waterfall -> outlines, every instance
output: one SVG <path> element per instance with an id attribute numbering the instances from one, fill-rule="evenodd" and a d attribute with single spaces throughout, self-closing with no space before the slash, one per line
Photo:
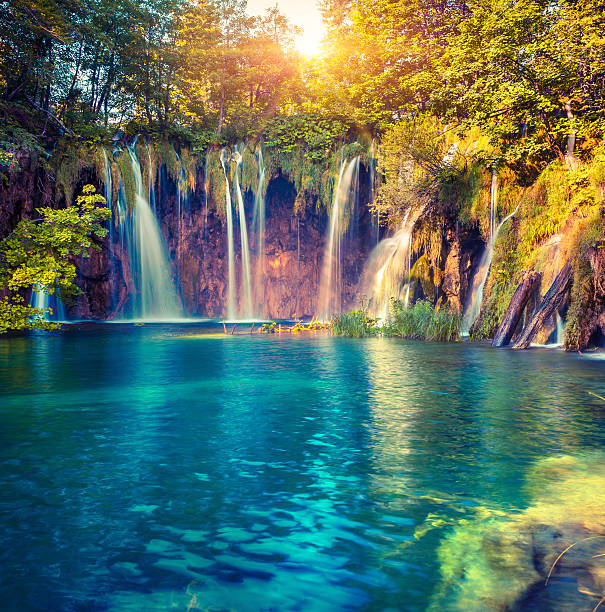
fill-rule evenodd
<path id="1" fill-rule="evenodd" d="M 323 262 L 319 290 L 318 313 L 320 317 L 327 319 L 341 311 L 342 285 L 341 239 L 348 219 L 351 223 L 352 207 L 355 201 L 356 193 L 351 194 L 351 187 L 357 176 L 360 158 L 357 156 L 348 162 L 344 159 L 341 163 L 338 180 L 334 191 L 332 205 L 329 215 L 329 230 Z"/>
<path id="2" fill-rule="evenodd" d="M 111 166 L 107 153 L 104 147 L 101 147 L 104 160 L 104 195 L 108 209 L 113 213 L 113 180 Z M 109 230 L 108 239 L 109 251 L 111 259 L 111 264 L 113 267 L 113 257 L 114 231 L 115 219 L 111 218 L 108 222 Z M 111 288 L 112 298 L 112 310 L 117 306 L 117 288 L 112 276 Z"/>
<path id="3" fill-rule="evenodd" d="M 134 208 L 130 214 L 123 202 L 118 208 L 120 230 L 122 234 L 121 239 L 125 238 L 128 246 L 134 291 L 132 298 L 132 317 L 148 320 L 168 320 L 182 317 L 182 311 L 177 293 L 172 283 L 170 266 L 166 246 L 156 218 L 151 208 L 144 188 L 139 160 L 136 152 L 137 138 L 126 148 L 130 158 L 136 195 Z"/>
<path id="4" fill-rule="evenodd" d="M 30 301 L 30 307 L 43 310 L 51 309 L 51 312 L 45 312 L 35 319 L 41 319 L 45 321 L 61 322 L 66 320 L 65 312 L 63 303 L 57 292 L 51 295 L 41 290 L 37 284 L 33 286 Z"/>
<path id="5" fill-rule="evenodd" d="M 376 166 L 377 148 L 375 139 L 373 139 L 369 150 L 369 187 L 370 205 L 374 204 L 376 196 Z M 380 213 L 372 210 L 371 213 L 371 224 L 372 240 L 375 246 L 380 242 Z"/>
<path id="6" fill-rule="evenodd" d="M 414 225 L 423 212 L 424 206 L 416 210 L 408 210 L 399 229 L 394 235 L 379 242 L 372 251 L 365 265 L 360 285 L 360 297 L 366 301 L 369 313 L 383 322 L 389 318 L 391 299 L 401 300 L 407 307 L 410 303 L 412 284 L 411 280 L 412 260 L 412 238 Z M 449 147 L 441 163 L 447 166 L 453 163 L 458 147 L 458 142 Z M 413 173 L 413 168 L 408 172 Z"/>
<path id="7" fill-rule="evenodd" d="M 451 166 L 453 162 L 457 152 L 459 144 L 460 143 L 456 142 L 452 144 L 446 153 L 442 161 L 442 165 Z"/>
<path id="8" fill-rule="evenodd" d="M 557 310 L 556 315 L 556 342 L 557 346 L 562 346 L 564 342 L 565 323 L 562 318 L 559 312 Z"/>
<path id="9" fill-rule="evenodd" d="M 266 175 L 262 146 L 259 142 L 257 154 L 258 170 L 258 184 L 254 203 L 252 227 L 256 237 L 256 258 L 255 263 L 254 286 L 255 314 L 260 317 L 264 317 L 264 280 L 265 258 L 265 224 L 266 212 L 265 189 L 265 173 Z"/>
<path id="10" fill-rule="evenodd" d="M 106 200 L 107 206 L 110 210 L 112 209 L 113 191 L 113 183 L 110 162 L 106 151 L 104 147 L 101 148 L 103 154 L 104 162 L 103 170 L 104 168 L 104 183 L 105 187 L 104 192 L 104 196 Z"/>
<path id="11" fill-rule="evenodd" d="M 227 303 L 227 318 L 232 319 L 236 318 L 235 297 L 235 259 L 234 248 L 233 225 L 232 206 L 229 181 L 228 172 L 226 164 L 230 158 L 227 152 L 227 149 L 223 148 L 220 154 L 220 159 L 223 169 L 225 177 L 225 196 L 227 231 L 228 253 L 228 280 Z"/>
<path id="12" fill-rule="evenodd" d="M 481 308 L 485 283 L 488 277 L 494 251 L 496 241 L 500 230 L 505 223 L 516 214 L 519 206 L 498 225 L 485 248 L 483 252 L 478 266 L 473 277 L 471 289 L 468 295 L 463 313 L 460 330 L 460 336 L 468 336 L 471 328 L 479 315 Z"/>
<path id="13" fill-rule="evenodd" d="M 243 318 L 250 318 L 253 316 L 252 307 L 252 293 L 250 259 L 250 255 L 246 221 L 245 210 L 241 186 L 241 182 L 243 159 L 241 152 L 243 145 L 240 145 L 232 157 L 236 163 L 235 182 L 234 186 L 237 200 L 240 231 L 241 253 L 242 272 L 243 298 L 241 302 L 240 313 Z"/>
<path id="14" fill-rule="evenodd" d="M 157 209 L 155 197 L 154 181 L 153 172 L 153 166 L 151 154 L 148 142 L 146 141 L 145 145 L 147 153 L 148 163 L 148 170 L 149 192 L 149 202 L 152 209 L 155 215 L 157 215 Z"/>
<path id="15" fill-rule="evenodd" d="M 372 316 L 379 317 L 383 323 L 389 317 L 391 298 L 401 300 L 408 306 L 410 300 L 411 246 L 413 229 L 418 216 L 417 212 L 412 213 L 408 210 L 399 230 L 392 236 L 381 241 L 372 251 L 365 266 L 361 284 L 362 289 L 361 294 L 363 298 L 368 300 L 368 310 Z M 402 284 L 402 269 L 404 273 L 403 278 L 407 281 Z"/>

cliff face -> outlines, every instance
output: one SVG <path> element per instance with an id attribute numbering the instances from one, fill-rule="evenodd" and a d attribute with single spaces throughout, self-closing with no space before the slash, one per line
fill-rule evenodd
<path id="1" fill-rule="evenodd" d="M 37 156 L 23 153 L 18 153 L 17 158 L 17 166 L 4 171 L 5 179 L 0 181 L 0 236 L 4 237 L 9 234 L 21 218 L 32 218 L 35 213 L 35 208 L 49 205 L 52 197 L 52 186 L 50 178 L 39 163 Z"/>
<path id="2" fill-rule="evenodd" d="M 324 254 L 328 220 L 325 212 L 319 213 L 309 207 L 299 215 L 293 212 L 296 194 L 292 184 L 279 174 L 269 182 L 266 199 L 265 255 L 262 268 L 261 282 L 257 281 L 259 273 L 259 236 L 249 230 L 249 240 L 254 304 L 261 304 L 256 313 L 268 318 L 290 318 L 294 316 L 312 316 L 317 310 L 318 290 Z M 224 202 L 210 202 L 206 215 L 204 194 L 200 186 L 190 199 L 188 210 L 182 211 L 178 223 L 176 195 L 171 195 L 164 201 L 161 222 L 163 233 L 167 240 L 170 256 L 179 279 L 184 306 L 189 315 L 216 317 L 224 316 L 227 297 L 228 271 L 227 236 L 225 219 L 216 210 L 224 210 Z M 371 244 L 370 218 L 367 208 L 359 207 L 354 227 L 356 231 L 343 241 L 342 264 L 343 305 L 355 305 L 357 285 Z M 237 217 L 234 230 L 235 245 L 236 295 L 242 296 L 242 254 Z M 247 193 L 245 205 L 248 229 L 252 224 L 252 195 Z M 176 194 L 171 188 L 168 193 Z"/>
<path id="3" fill-rule="evenodd" d="M 255 312 L 269 319 L 313 316 L 316 311 L 328 224 L 326 211 L 318 212 L 311 206 L 296 215 L 293 211 L 296 195 L 293 185 L 281 175 L 276 175 L 268 184 L 266 199 L 265 253 L 261 282 L 255 281 L 258 274 L 258 236 L 248 229 L 254 294 L 252 303 L 261 305 Z M 188 316 L 218 318 L 226 315 L 228 276 L 227 232 L 224 215 L 225 202 L 206 201 L 202 176 L 198 176 L 196 189 L 179 209 L 176 184 L 163 176 L 156 184 L 157 214 L 185 311 Z M 118 317 L 126 309 L 133 286 L 127 249 L 119 240 L 115 232 L 100 244 L 101 251 L 92 253 L 91 257 L 77 262 L 83 294 L 69 311 L 71 318 L 104 320 Z M 364 263 L 373 244 L 370 215 L 366 206 L 358 206 L 356 218 L 343 240 L 341 256 L 343 308 L 355 307 L 357 303 L 357 287 Z M 242 292 L 242 252 L 239 233 L 239 221 L 234 213 L 235 285 L 239 308 Z M 249 229 L 252 224 L 253 195 L 248 193 L 245 197 L 246 222 Z M 367 197 L 367 189 L 361 188 L 360 201 Z M 103 184 L 91 177 L 101 192 Z"/>
<path id="4" fill-rule="evenodd" d="M 268 183 L 266 198 L 265 254 L 261 273 L 258 262 L 259 238 L 252 230 L 253 194 L 245 193 L 246 222 L 248 229 L 255 314 L 271 319 L 312 316 L 317 314 L 320 283 L 329 223 L 327 211 L 317 211 L 311 203 L 303 211 L 294 212 L 296 194 L 293 184 L 277 172 Z M 187 316 L 217 318 L 226 316 L 228 281 L 227 233 L 225 217 L 225 202 L 206 197 L 202 172 L 197 175 L 195 191 L 179 205 L 177 185 L 161 167 L 155 182 L 155 198 L 159 225 L 166 244 L 174 278 Z M 73 305 L 67 305 L 68 316 L 73 319 L 108 320 L 127 316 L 134 288 L 127 245 L 123 243 L 115 229 L 105 240 L 98 241 L 99 251 L 92 251 L 90 257 L 77 260 L 78 280 L 82 293 Z M 422 287 L 417 286 L 416 297 L 441 298 L 459 309 L 464 305 L 474 265 L 481 251 L 481 243 L 476 236 L 463 233 L 454 222 L 446 224 L 437 270 L 431 272 L 434 288 L 425 295 Z M 360 175 L 358 201 L 353 218 L 341 242 L 341 302 L 343 310 L 359 307 L 359 283 L 366 260 L 378 238 L 366 202 L 370 200 L 368 176 L 362 171 Z M 24 156 L 21 160 L 21 171 L 11 173 L 8 183 L 0 189 L 0 232 L 6 236 L 21 218 L 33 216 L 36 206 L 52 205 L 55 188 L 52 174 L 44 170 L 35 158 Z M 234 210 L 235 288 L 239 310 L 243 293 L 242 258 L 238 216 Z M 105 192 L 102 179 L 93 168 L 83 166 L 74 190 L 78 194 L 85 183 L 93 183 L 99 192 Z M 66 203 L 60 195 L 54 202 L 60 207 Z M 423 252 L 414 252 L 414 260 Z"/>

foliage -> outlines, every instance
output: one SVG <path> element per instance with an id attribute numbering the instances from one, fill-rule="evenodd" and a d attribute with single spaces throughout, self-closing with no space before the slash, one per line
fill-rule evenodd
<path id="1" fill-rule="evenodd" d="M 420 202 L 419 186 L 428 175 L 419 160 L 434 160 L 443 158 L 445 146 L 438 120 L 434 117 L 427 115 L 421 115 L 416 117 L 403 119 L 388 129 L 383 135 L 378 152 L 376 168 L 378 175 L 383 179 L 379 182 L 376 200 L 373 206 L 374 212 L 384 219 L 390 219 L 392 224 L 400 221 L 406 211 Z"/>
<path id="2" fill-rule="evenodd" d="M 390 335 L 399 336 L 403 338 L 434 341 L 456 341 L 458 337 L 460 324 L 460 317 L 457 311 L 449 307 L 436 308 L 427 300 L 420 300 L 410 306 L 405 306 L 401 301 L 392 300 L 390 317 L 385 326 L 385 332 Z"/>
<path id="3" fill-rule="evenodd" d="M 604 305 L 605 297 L 602 292 L 602 280 L 596 276 L 602 276 L 603 270 L 595 270 L 591 264 L 589 256 L 589 249 L 603 250 L 605 235 L 605 221 L 599 212 L 595 212 L 593 216 L 584 223 L 577 238 L 573 262 L 573 280 L 570 306 L 567 316 L 565 339 L 565 349 L 570 350 L 579 350 L 588 345 L 590 338 L 585 336 L 591 328 L 590 322 L 593 317 L 598 317 Z"/>
<path id="4" fill-rule="evenodd" d="M 358 338 L 376 335 L 378 331 L 377 323 L 377 319 L 369 317 L 367 309 L 363 308 L 355 311 L 336 315 L 331 322 L 331 330 L 334 335 L 352 337 Z"/>
<path id="5" fill-rule="evenodd" d="M 339 120 L 306 113 L 290 116 L 276 116 L 266 124 L 262 132 L 265 144 L 269 150 L 276 150 L 284 154 L 293 153 L 295 149 L 302 147 L 304 157 L 313 162 L 321 161 L 335 149 L 337 143 L 343 140 L 348 130 L 348 126 Z"/>
<path id="6" fill-rule="evenodd" d="M 57 210 L 50 208 L 39 208 L 40 219 L 21 220 L 13 232 L 0 243 L 0 287 L 4 296 L 0 299 L 0 333 L 9 329 L 50 328 L 44 321 L 45 310 L 30 307 L 25 304 L 25 295 L 35 287 L 48 295 L 59 292 L 63 301 L 69 301 L 78 291 L 75 282 L 77 274 L 72 257 L 88 257 L 91 249 L 100 249 L 93 238 L 102 238 L 108 233 L 103 224 L 112 214 L 105 206 L 105 199 L 95 192 L 94 186 L 88 185 L 83 188 L 83 194 L 77 198 L 76 205 Z"/>
<path id="7" fill-rule="evenodd" d="M 40 155 L 45 154 L 44 150 L 38 143 L 35 137 L 27 130 L 16 124 L 14 120 L 0 122 L 0 177 L 7 178 L 1 171 L 10 168 L 18 168 L 19 164 L 17 154 L 22 151 L 34 152 Z"/>

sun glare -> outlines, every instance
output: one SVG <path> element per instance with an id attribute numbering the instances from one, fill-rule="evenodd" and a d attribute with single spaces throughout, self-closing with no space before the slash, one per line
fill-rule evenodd
<path id="1" fill-rule="evenodd" d="M 297 38 L 296 45 L 297 50 L 303 55 L 309 57 L 315 57 L 320 55 L 322 50 L 321 48 L 322 44 L 323 32 L 319 30 L 313 30 L 307 27 L 304 32 Z"/>
<path id="2" fill-rule="evenodd" d="M 312 57 L 320 55 L 322 51 L 321 43 L 325 33 L 323 21 L 315 0 L 248 0 L 248 12 L 252 15 L 262 15 L 267 9 L 276 6 L 287 17 L 291 24 L 300 27 L 303 31 L 296 39 L 296 48 L 303 56 Z"/>

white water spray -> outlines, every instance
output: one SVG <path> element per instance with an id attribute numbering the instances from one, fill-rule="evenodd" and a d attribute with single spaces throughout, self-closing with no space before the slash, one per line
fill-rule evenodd
<path id="1" fill-rule="evenodd" d="M 227 165 L 230 157 L 226 149 L 222 148 L 220 155 L 220 159 L 225 177 L 225 197 L 228 251 L 228 275 L 227 298 L 227 317 L 233 320 L 236 316 L 235 297 L 235 260 L 233 230 L 233 214 Z"/>
<path id="2" fill-rule="evenodd" d="M 131 167 L 134 178 L 136 199 L 132 214 L 132 239 L 128 240 L 131 268 L 134 283 L 133 314 L 134 318 L 141 318 L 145 320 L 171 320 L 181 318 L 183 314 L 177 293 L 172 283 L 170 265 L 166 248 L 156 217 L 150 207 L 143 183 L 140 164 L 136 152 L 136 138 L 127 148 L 131 163 Z M 119 223 L 122 228 L 128 227 L 130 223 Z M 118 214 L 125 214 L 121 206 Z"/>
<path id="3" fill-rule="evenodd" d="M 266 212 L 265 189 L 265 179 L 266 173 L 262 148 L 262 144 L 259 144 L 257 153 L 258 173 L 258 184 L 254 203 L 252 227 L 256 235 L 256 255 L 254 279 L 254 288 L 255 314 L 262 318 L 264 315 L 264 280 L 265 258 L 265 224 Z"/>
<path id="4" fill-rule="evenodd" d="M 342 285 L 341 239 L 346 226 L 347 216 L 352 223 L 350 216 L 352 212 L 351 207 L 355 200 L 356 194 L 351 194 L 351 186 L 356 178 L 359 167 L 359 156 L 347 162 L 342 160 L 338 179 L 334 193 L 332 207 L 329 213 L 329 230 L 320 279 L 320 285 L 318 307 L 318 313 L 320 317 L 326 320 L 341 311 Z"/>
<path id="5" fill-rule="evenodd" d="M 413 228 L 419 213 L 407 211 L 400 228 L 394 235 L 381 241 L 372 251 L 365 266 L 361 284 L 361 295 L 368 300 L 368 310 L 371 315 L 379 318 L 383 323 L 389 316 L 391 299 L 401 300 L 405 305 L 409 305 L 411 284 L 410 278 L 411 268 L 411 247 Z"/>
<path id="6" fill-rule="evenodd" d="M 495 246 L 498 235 L 500 230 L 506 222 L 514 216 L 519 206 L 498 225 L 483 252 L 478 266 L 473 278 L 471 289 L 468 295 L 463 313 L 460 330 L 460 336 L 468 336 L 471 328 L 479 315 L 483 298 L 484 287 L 489 274 Z"/>
<path id="7" fill-rule="evenodd" d="M 238 207 L 238 211 L 240 231 L 242 271 L 243 298 L 240 310 L 243 318 L 247 319 L 252 317 L 252 293 L 249 244 L 247 230 L 245 210 L 240 181 L 242 173 L 243 158 L 240 150 L 244 148 L 242 144 L 239 150 L 234 153 L 233 158 L 236 162 L 235 183 L 235 190 Z"/>

